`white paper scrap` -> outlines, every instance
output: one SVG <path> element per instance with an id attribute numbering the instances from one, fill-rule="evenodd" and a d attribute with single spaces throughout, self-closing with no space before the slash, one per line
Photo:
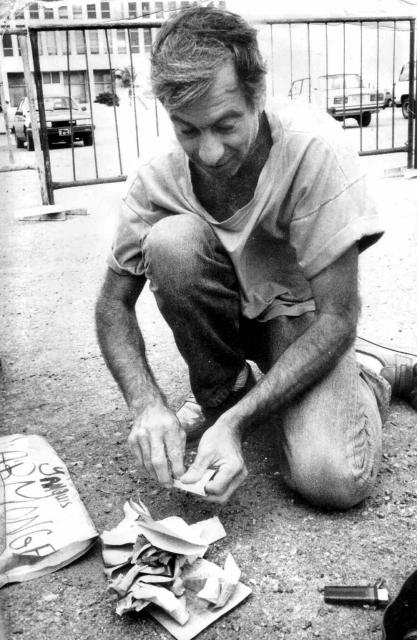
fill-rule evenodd
<path id="1" fill-rule="evenodd" d="M 189 621 L 184 625 L 180 625 L 162 610 L 152 605 L 147 610 L 153 618 L 157 620 L 162 626 L 178 640 L 190 640 L 223 615 L 232 609 L 245 599 L 251 594 L 251 589 L 239 581 L 234 591 L 227 603 L 221 608 L 215 608 L 206 601 L 198 597 L 196 593 L 189 589 L 186 589 L 187 608 L 189 613 Z M 216 565 L 203 559 L 199 559 L 192 566 L 184 568 L 184 581 L 186 585 L 187 579 L 193 580 L 212 575 L 219 577 L 226 577 L 224 571 Z"/>
<path id="2" fill-rule="evenodd" d="M 215 474 L 216 474 L 217 470 L 213 469 L 208 469 L 200 480 L 194 483 L 182 483 L 179 479 L 174 479 L 173 486 L 178 489 L 204 497 L 207 495 L 205 491 L 205 487 L 208 481 L 212 479 Z"/>

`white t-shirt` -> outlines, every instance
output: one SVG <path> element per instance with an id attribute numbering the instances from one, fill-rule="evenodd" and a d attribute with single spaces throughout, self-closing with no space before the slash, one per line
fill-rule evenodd
<path id="1" fill-rule="evenodd" d="M 309 108 L 291 106 L 281 110 L 269 105 L 265 110 L 271 130 L 273 144 L 261 174 L 252 200 L 226 220 L 218 222 L 204 209 L 193 192 L 188 159 L 178 142 L 174 141 L 161 153 L 141 164 L 128 184 L 108 265 L 117 273 L 139 275 L 144 273 L 142 244 L 151 226 L 165 216 L 186 213 L 201 216 L 211 225 L 232 260 L 239 282 L 243 315 L 265 321 L 280 315 L 295 316 L 315 309 L 309 281 L 357 242 L 361 251 L 375 242 L 383 233 L 374 205 L 367 192 L 365 176 L 361 172 L 356 152 L 349 147 L 342 127 L 328 115 Z"/>

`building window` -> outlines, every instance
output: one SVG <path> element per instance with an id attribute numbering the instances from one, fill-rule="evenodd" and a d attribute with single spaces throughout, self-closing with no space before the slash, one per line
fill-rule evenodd
<path id="1" fill-rule="evenodd" d="M 110 3 L 108 2 L 101 2 L 101 15 L 102 19 L 110 19 L 111 15 L 110 14 Z"/>
<path id="2" fill-rule="evenodd" d="M 29 18 L 32 19 L 39 19 L 39 10 L 38 3 L 34 2 L 36 3 L 30 3 L 29 6 Z"/>
<path id="3" fill-rule="evenodd" d="M 181 9 L 185 9 L 190 7 L 190 1 L 186 0 L 182 1 L 181 2 Z"/>
<path id="4" fill-rule="evenodd" d="M 69 87 L 66 92 L 68 96 L 71 89 L 71 96 L 80 102 L 84 104 L 87 100 L 87 89 L 86 72 L 82 71 L 71 71 L 69 77 L 71 86 L 69 91 Z M 63 76 L 64 86 L 68 88 L 68 72 L 63 71 Z"/>
<path id="5" fill-rule="evenodd" d="M 39 56 L 43 55 L 44 46 L 43 45 L 43 41 L 44 33 L 38 32 L 38 37 L 37 37 Z"/>
<path id="6" fill-rule="evenodd" d="M 128 2 L 128 17 L 131 18 L 136 18 L 137 16 L 137 3 L 135 2 Z"/>
<path id="7" fill-rule="evenodd" d="M 45 35 L 46 39 L 46 50 L 48 55 L 57 55 L 57 47 L 56 32 L 54 31 L 46 31 L 44 35 Z"/>
<path id="8" fill-rule="evenodd" d="M 123 54 L 127 53 L 126 42 L 126 34 L 124 29 L 117 29 L 116 33 L 117 43 L 117 51 L 119 54 Z"/>
<path id="9" fill-rule="evenodd" d="M 60 6 L 58 9 L 58 15 L 60 19 L 68 19 L 68 7 L 66 6 Z"/>
<path id="10" fill-rule="evenodd" d="M 12 38 L 10 34 L 5 33 L 3 36 L 3 53 L 5 57 L 9 57 L 13 56 L 13 47 Z"/>
<path id="11" fill-rule="evenodd" d="M 23 10 L 19 10 L 14 13 L 14 19 L 17 20 L 23 20 L 25 19 L 24 15 L 24 11 Z"/>
<path id="12" fill-rule="evenodd" d="M 18 107 L 21 101 L 26 95 L 26 87 L 23 73 L 8 73 L 7 78 L 9 87 L 10 105 L 12 107 Z"/>
<path id="13" fill-rule="evenodd" d="M 59 84 L 60 82 L 60 73 L 57 71 L 53 72 L 42 72 L 42 83 L 45 84 Z"/>
<path id="14" fill-rule="evenodd" d="M 53 20 L 54 18 L 54 12 L 53 8 L 50 8 L 44 7 L 44 19 L 49 19 Z"/>
<path id="15" fill-rule="evenodd" d="M 155 2 L 155 6 L 156 18 L 162 18 L 164 17 L 163 6 L 163 2 Z"/>
<path id="16" fill-rule="evenodd" d="M 93 54 L 99 54 L 99 44 L 98 31 L 96 30 L 91 30 L 89 31 L 89 35 L 90 53 Z"/>
<path id="17" fill-rule="evenodd" d="M 170 13 L 174 13 L 176 10 L 176 4 L 175 0 L 169 0 L 168 5 L 168 10 Z"/>
<path id="18" fill-rule="evenodd" d="M 142 2 L 141 6 L 142 8 L 142 17 L 147 18 L 150 16 L 150 3 L 148 2 Z"/>
<path id="19" fill-rule="evenodd" d="M 84 33 L 78 30 L 74 32 L 75 36 L 75 42 L 76 54 L 85 54 L 85 46 Z"/>
<path id="20" fill-rule="evenodd" d="M 75 5 L 72 7 L 72 11 L 73 19 L 82 19 L 82 6 L 80 5 Z"/>
<path id="21" fill-rule="evenodd" d="M 97 19 L 96 6 L 95 4 L 87 4 L 87 18 L 92 19 Z"/>
<path id="22" fill-rule="evenodd" d="M 113 86 L 110 72 L 107 70 L 93 70 L 94 77 L 94 81 L 95 95 L 104 92 L 112 92 Z"/>
<path id="23" fill-rule="evenodd" d="M 131 52 L 134 53 L 139 53 L 140 51 L 139 30 L 137 29 L 131 29 L 129 33 L 130 33 L 130 40 Z"/>
<path id="24" fill-rule="evenodd" d="M 62 52 L 64 54 L 71 54 L 71 32 L 61 32 L 61 36 Z M 68 33 L 68 51 L 67 48 L 67 33 Z"/>
<path id="25" fill-rule="evenodd" d="M 152 45 L 152 39 L 151 30 L 148 28 L 143 30 L 144 38 L 144 40 L 145 52 L 149 53 L 151 49 Z"/>

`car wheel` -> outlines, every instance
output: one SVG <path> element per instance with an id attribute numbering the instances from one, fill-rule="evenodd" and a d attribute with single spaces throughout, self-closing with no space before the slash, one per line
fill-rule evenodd
<path id="1" fill-rule="evenodd" d="M 363 127 L 367 127 L 369 126 L 371 122 L 372 116 L 371 112 L 364 111 L 361 115 L 357 116 L 356 121 L 357 119 L 358 124 Z"/>
<path id="2" fill-rule="evenodd" d="M 16 148 L 23 148 L 24 146 L 24 140 L 20 139 L 15 132 L 15 138 Z"/>
<path id="3" fill-rule="evenodd" d="M 409 119 L 408 118 L 411 111 L 413 118 L 414 116 L 413 109 L 411 105 L 410 107 L 410 102 L 408 96 L 402 100 L 401 104 L 402 114 L 405 119 Z"/>
<path id="4" fill-rule="evenodd" d="M 91 133 L 88 133 L 83 136 L 84 146 L 92 146 L 93 142 L 93 134 Z"/>
<path id="5" fill-rule="evenodd" d="M 26 140 L 27 150 L 29 151 L 33 151 L 34 149 L 34 143 L 32 134 L 30 132 L 26 132 Z"/>

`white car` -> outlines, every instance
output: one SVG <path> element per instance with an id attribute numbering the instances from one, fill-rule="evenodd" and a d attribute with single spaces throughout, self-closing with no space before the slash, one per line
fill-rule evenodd
<path id="1" fill-rule="evenodd" d="M 329 114 L 339 121 L 348 118 L 354 118 L 362 126 L 367 127 L 371 122 L 372 115 L 384 106 L 384 94 L 364 85 L 359 74 L 334 74 L 319 76 L 315 78 L 304 78 L 293 81 L 288 96 L 293 100 L 311 103 L 320 108 L 326 109 Z"/>
<path id="2" fill-rule="evenodd" d="M 73 141 L 83 141 L 85 146 L 91 146 L 93 142 L 93 128 L 90 114 L 86 112 L 86 107 L 81 105 L 71 97 L 71 110 L 70 106 L 70 97 L 62 95 L 44 98 L 48 143 L 61 142 L 69 144 Z M 17 147 L 22 148 L 26 142 L 27 150 L 34 150 L 33 137 L 28 98 L 24 97 L 19 105 L 15 113 L 13 124 L 13 129 Z"/>
<path id="3" fill-rule="evenodd" d="M 409 63 L 405 63 L 401 69 L 398 80 L 395 87 L 395 102 L 396 106 L 401 107 L 404 118 L 408 118 L 409 112 Z M 414 84 L 416 81 L 416 63 L 415 61 Z"/>

